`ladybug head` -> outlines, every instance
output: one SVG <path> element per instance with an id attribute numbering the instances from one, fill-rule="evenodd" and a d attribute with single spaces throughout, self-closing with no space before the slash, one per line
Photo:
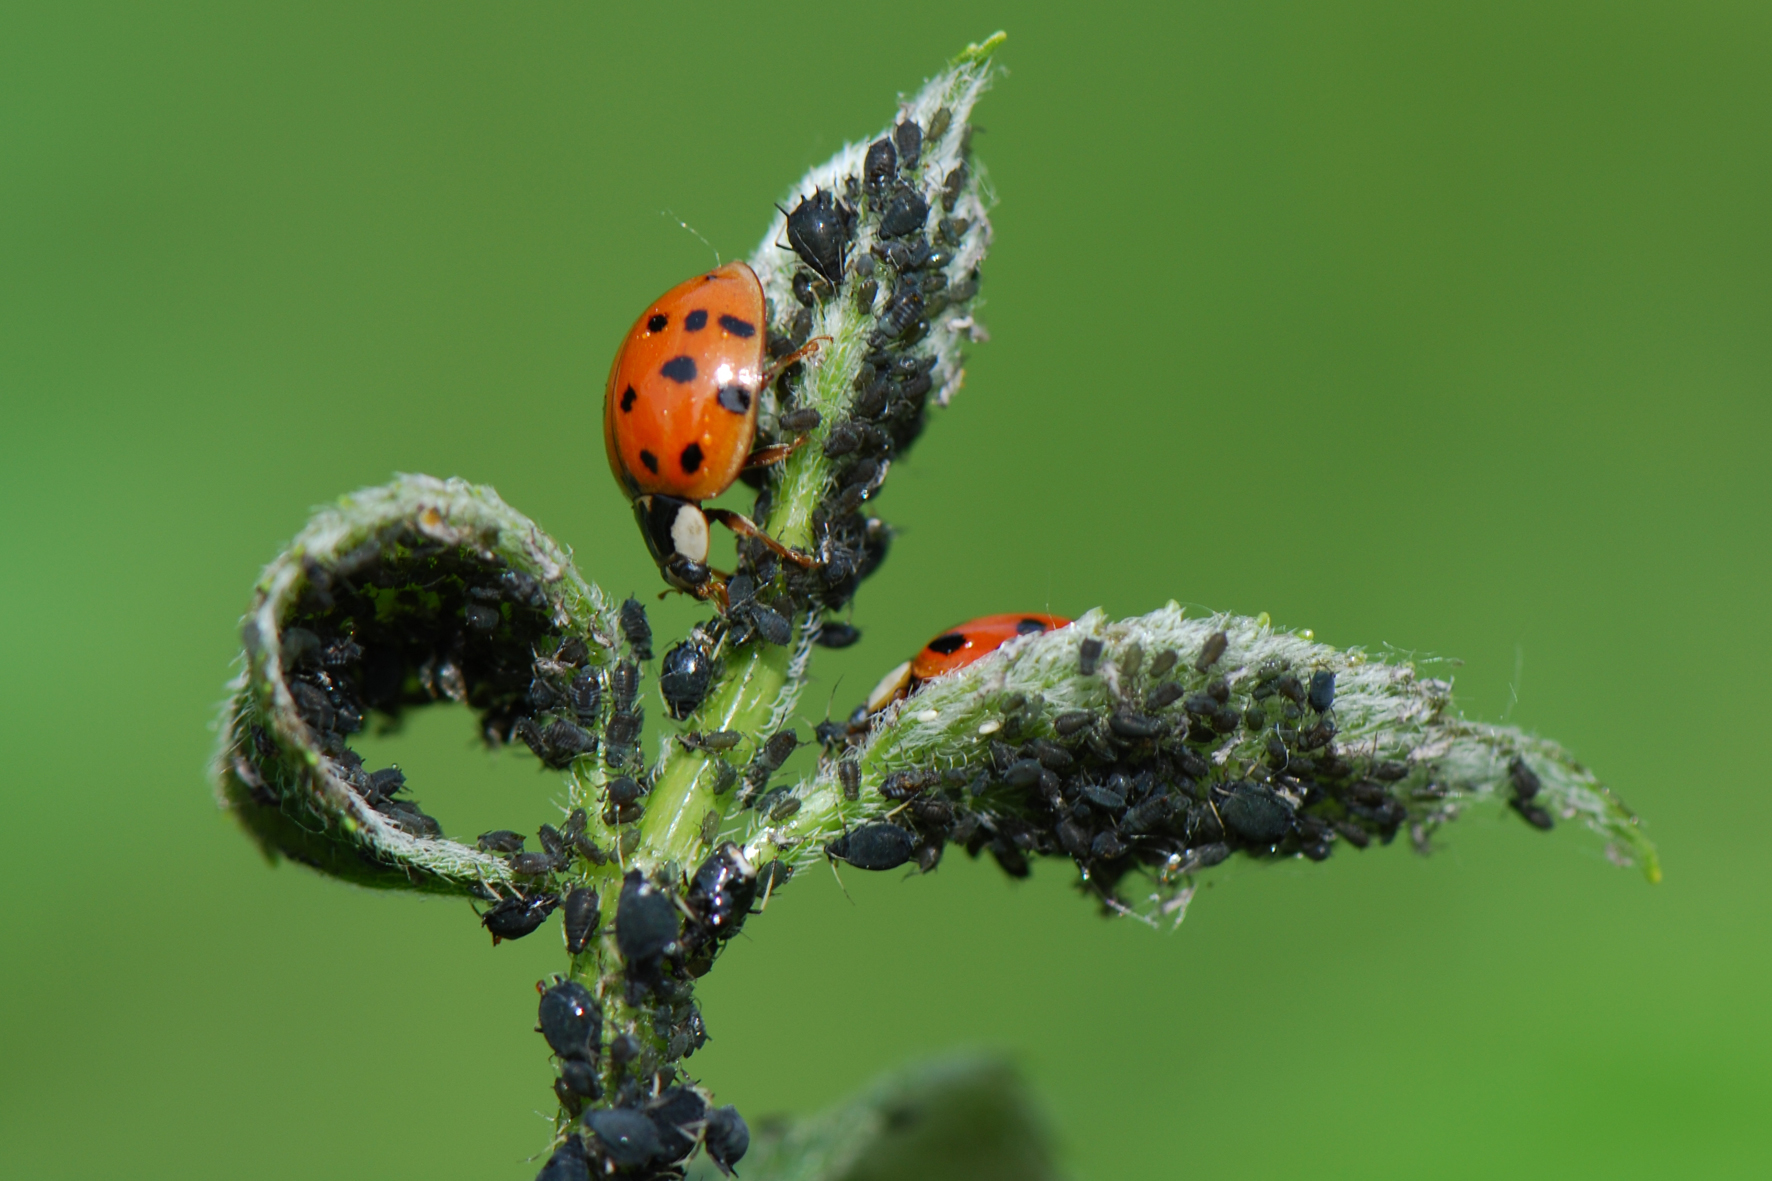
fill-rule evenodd
<path id="1" fill-rule="evenodd" d="M 668 583 L 677 589 L 694 593 L 711 579 L 707 561 L 709 546 L 709 529 L 707 517 L 695 502 L 657 494 L 638 496 L 633 502 L 637 520 L 648 548 Z"/>

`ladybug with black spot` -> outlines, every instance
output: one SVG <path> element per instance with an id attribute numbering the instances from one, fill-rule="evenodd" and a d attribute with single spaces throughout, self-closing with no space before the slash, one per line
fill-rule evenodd
<path id="1" fill-rule="evenodd" d="M 870 715 L 907 696 L 924 682 L 968 666 L 1012 640 L 1066 627 L 1071 619 L 1045 614 L 1010 614 L 986 615 L 945 631 L 933 639 L 912 659 L 896 667 L 882 679 L 868 698 L 866 708 Z"/>
<path id="2" fill-rule="evenodd" d="M 724 580 L 707 566 L 710 520 L 756 540 L 784 558 L 810 568 L 814 560 L 780 544 L 739 512 L 702 508 L 702 502 L 724 493 L 746 468 L 782 461 L 805 440 L 755 450 L 759 395 L 782 369 L 817 348 L 817 340 L 771 366 L 766 363 L 766 302 L 761 284 L 748 264 L 733 261 L 678 285 L 653 302 L 629 331 L 615 357 L 606 386 L 605 441 L 612 472 L 633 503 L 642 534 L 667 583 L 679 590 L 723 604 Z"/>

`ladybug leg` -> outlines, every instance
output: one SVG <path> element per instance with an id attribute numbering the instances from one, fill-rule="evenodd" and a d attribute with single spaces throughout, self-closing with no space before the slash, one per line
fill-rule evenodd
<path id="1" fill-rule="evenodd" d="M 704 509 L 704 513 L 708 519 L 726 526 L 739 536 L 757 539 L 774 554 L 809 570 L 816 565 L 816 560 L 811 556 L 785 546 L 769 536 L 756 524 L 737 512 L 721 509 Z"/>
<path id="2" fill-rule="evenodd" d="M 799 435 L 791 443 L 775 444 L 759 448 L 751 453 L 746 462 L 743 470 L 748 471 L 765 467 L 781 462 L 793 454 L 806 444 L 810 438 L 806 435 Z"/>
<path id="3" fill-rule="evenodd" d="M 828 336 L 818 336 L 810 339 L 799 348 L 776 361 L 766 372 L 758 389 L 766 389 L 790 366 L 818 352 L 823 342 L 829 342 L 833 339 Z"/>

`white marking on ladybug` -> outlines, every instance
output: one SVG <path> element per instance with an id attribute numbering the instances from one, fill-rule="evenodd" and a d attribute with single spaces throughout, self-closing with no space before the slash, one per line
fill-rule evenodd
<path id="1" fill-rule="evenodd" d="M 692 505 L 684 505 L 679 510 L 671 526 L 672 545 L 676 553 L 694 562 L 705 564 L 709 549 L 709 531 L 707 519 L 699 509 Z"/>
<path id="2" fill-rule="evenodd" d="M 905 693 L 909 686 L 911 670 L 911 661 L 905 661 L 888 672 L 877 685 L 868 698 L 866 706 L 868 713 L 877 713 Z"/>

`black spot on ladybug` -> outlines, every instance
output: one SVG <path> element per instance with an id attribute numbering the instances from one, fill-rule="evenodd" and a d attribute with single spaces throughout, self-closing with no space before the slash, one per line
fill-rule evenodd
<path id="1" fill-rule="evenodd" d="M 729 385 L 720 388 L 717 395 L 720 405 L 733 413 L 743 414 L 749 411 L 752 394 L 745 386 Z"/>
<path id="2" fill-rule="evenodd" d="M 630 412 L 637 398 L 637 392 L 633 386 L 629 385 L 624 391 L 621 397 L 620 403 L 620 407 L 623 412 Z"/>
<path id="3" fill-rule="evenodd" d="M 939 637 L 929 643 L 926 648 L 943 656 L 950 655 L 960 650 L 966 644 L 966 638 L 963 634 L 955 632 Z"/>
<path id="4" fill-rule="evenodd" d="M 697 377 L 697 368 L 693 358 L 686 355 L 680 355 L 667 361 L 661 368 L 662 375 L 679 383 L 689 383 Z"/>
<path id="5" fill-rule="evenodd" d="M 1040 620 L 1031 618 L 1025 618 L 1017 622 L 1016 630 L 1018 635 L 1026 635 L 1044 633 L 1047 629 L 1047 624 Z"/>
<path id="6" fill-rule="evenodd" d="M 692 474 L 698 470 L 703 460 L 703 453 L 698 443 L 692 442 L 683 449 L 680 458 L 681 466 L 685 473 Z"/>
<path id="7" fill-rule="evenodd" d="M 654 333 L 662 331 L 668 325 L 668 317 L 662 313 L 654 313 L 647 321 L 647 330 Z"/>
<path id="8" fill-rule="evenodd" d="M 707 325 L 708 313 L 702 309 L 697 309 L 690 312 L 686 317 L 684 323 L 685 330 L 692 332 L 701 330 Z"/>
<path id="9" fill-rule="evenodd" d="M 648 450 L 643 449 L 640 453 L 640 458 L 642 462 L 651 473 L 657 474 L 659 470 L 659 464 L 656 456 Z"/>
<path id="10" fill-rule="evenodd" d="M 755 333 L 755 326 L 749 322 L 728 314 L 723 314 L 719 320 L 720 326 L 733 336 L 744 338 L 751 338 Z"/>

